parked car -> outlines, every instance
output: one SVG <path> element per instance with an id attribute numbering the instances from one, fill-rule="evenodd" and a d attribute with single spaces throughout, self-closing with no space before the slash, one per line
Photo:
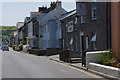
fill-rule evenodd
<path id="1" fill-rule="evenodd" d="M 2 45 L 1 48 L 2 51 L 9 51 L 9 49 L 8 45 Z"/>

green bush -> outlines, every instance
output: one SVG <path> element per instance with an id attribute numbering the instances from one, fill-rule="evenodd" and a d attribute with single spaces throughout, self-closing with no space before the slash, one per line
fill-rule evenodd
<path id="1" fill-rule="evenodd" d="M 22 51 L 23 49 L 23 44 L 19 44 L 21 45 L 18 45 L 19 50 Z"/>
<path id="2" fill-rule="evenodd" d="M 112 56 L 112 53 L 110 52 L 105 52 L 100 54 L 99 53 L 98 63 L 101 64 L 110 65 L 110 61 Z"/>
<path id="3" fill-rule="evenodd" d="M 15 50 L 18 51 L 20 51 L 19 47 L 17 46 Z"/>
<path id="4" fill-rule="evenodd" d="M 120 69 L 120 63 L 119 63 L 116 65 L 118 69 L 119 67 Z"/>
<path id="5" fill-rule="evenodd" d="M 12 46 L 13 50 L 16 50 L 16 45 L 14 45 Z"/>

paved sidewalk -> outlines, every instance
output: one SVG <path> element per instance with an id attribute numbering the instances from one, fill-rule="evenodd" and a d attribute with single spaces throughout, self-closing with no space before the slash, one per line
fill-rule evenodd
<path id="1" fill-rule="evenodd" d="M 77 63 L 72 62 L 74 63 L 70 63 L 59 60 L 59 54 L 56 55 L 48 56 L 47 57 L 48 59 L 59 62 L 67 64 L 74 67 L 86 70 L 86 67 L 83 67 L 81 62 Z"/>
<path id="2" fill-rule="evenodd" d="M 46 58 L 51 60 L 55 61 L 66 64 L 70 66 L 75 67 L 79 69 L 81 69 L 92 73 L 102 76 L 106 78 L 112 79 L 113 78 L 115 80 L 116 80 L 118 79 L 105 74 L 92 70 L 89 69 L 89 70 L 85 67 L 83 67 L 81 62 L 77 63 L 72 62 L 74 63 L 70 63 L 59 60 L 59 53 L 58 55 L 46 56 Z"/>

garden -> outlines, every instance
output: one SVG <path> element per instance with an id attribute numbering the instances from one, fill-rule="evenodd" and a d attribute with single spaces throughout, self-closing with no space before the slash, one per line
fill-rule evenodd
<path id="1" fill-rule="evenodd" d="M 107 51 L 99 55 L 98 62 L 98 64 L 107 65 L 105 66 L 110 66 L 118 68 L 120 68 L 120 58 L 117 57 L 113 55 L 112 51 L 107 52 Z"/>

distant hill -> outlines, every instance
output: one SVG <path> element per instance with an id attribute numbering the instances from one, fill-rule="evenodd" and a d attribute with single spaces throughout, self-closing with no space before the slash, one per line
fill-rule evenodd
<path id="1" fill-rule="evenodd" d="M 16 27 L 14 26 L 0 26 L 0 37 L 5 37 L 10 38 L 8 37 L 15 35 L 13 34 L 16 30 Z"/>

